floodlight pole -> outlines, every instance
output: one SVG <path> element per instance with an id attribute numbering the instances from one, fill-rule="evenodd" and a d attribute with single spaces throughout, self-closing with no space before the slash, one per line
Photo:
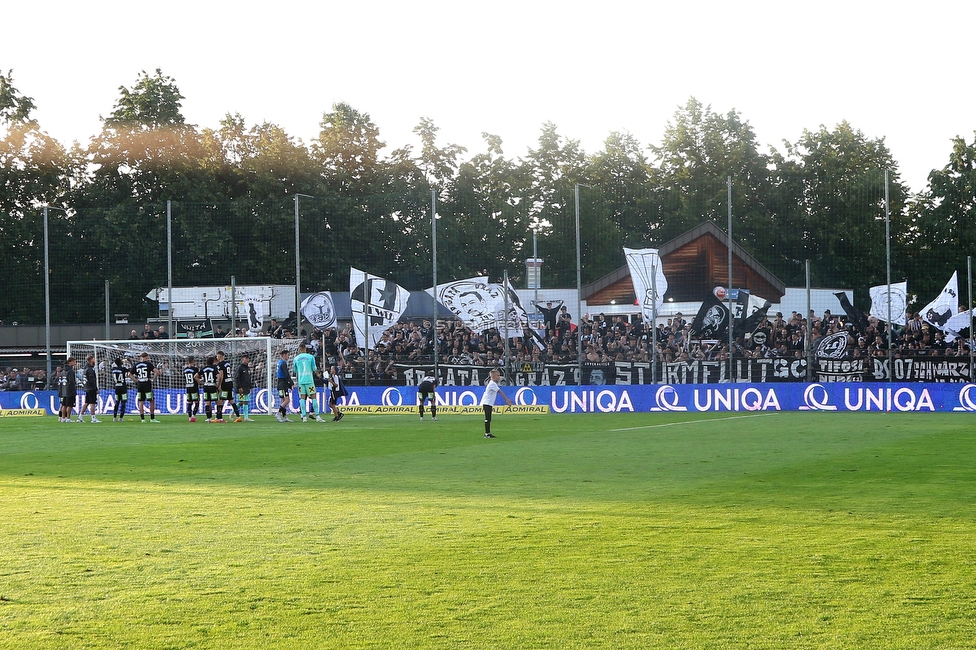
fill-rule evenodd
<path id="1" fill-rule="evenodd" d="M 436 214 L 436 189 L 431 188 L 431 225 L 432 247 L 433 315 L 431 331 L 431 339 L 433 362 L 433 371 L 435 379 L 438 377 L 438 370 L 439 344 L 437 327 L 438 319 L 437 276 L 437 249 L 436 226 L 437 217 Z"/>
<path id="2" fill-rule="evenodd" d="M 295 297 L 296 329 L 295 335 L 298 336 L 301 329 L 302 314 L 301 313 L 301 284 L 300 261 L 300 221 L 299 198 L 316 198 L 310 195 L 297 193 L 294 195 L 295 241 L 295 262 L 296 266 Z"/>
<path id="3" fill-rule="evenodd" d="M 732 303 L 733 269 L 732 238 L 732 176 L 728 175 L 727 181 L 728 222 L 727 241 L 728 269 L 728 288 L 727 293 L 729 317 L 728 333 L 729 347 L 729 367 L 730 381 L 735 384 L 736 380 L 734 366 L 734 326 L 735 320 Z"/>
<path id="4" fill-rule="evenodd" d="M 175 338 L 175 332 L 173 326 L 173 319 L 172 315 L 173 309 L 172 297 L 173 285 L 172 256 L 172 228 L 171 201 L 167 200 L 166 212 L 167 224 L 167 264 L 168 290 L 167 301 L 167 330 L 168 337 Z"/>
<path id="5" fill-rule="evenodd" d="M 581 299 L 581 240 L 580 217 L 580 187 L 590 187 L 576 182 L 575 189 L 575 225 L 576 247 L 576 268 L 577 290 L 577 331 L 578 385 L 583 385 L 583 365 L 582 342 L 582 324 L 583 320 L 582 316 Z"/>
<path id="6" fill-rule="evenodd" d="M 974 347 L 973 343 L 974 341 L 973 324 L 973 295 L 972 272 L 972 256 L 967 256 L 967 263 L 968 288 L 969 300 L 969 374 L 970 372 L 969 381 L 973 382 Z"/>
<path id="7" fill-rule="evenodd" d="M 49 251 L 49 234 L 48 213 L 49 209 L 59 210 L 63 212 L 67 212 L 62 208 L 43 206 L 44 267 L 45 289 L 45 343 L 46 357 L 47 387 L 51 390 L 52 373 L 51 326 L 50 297 L 50 274 Z"/>
<path id="8" fill-rule="evenodd" d="M 885 215 L 886 247 L 887 300 L 887 304 L 888 364 L 888 380 L 890 384 L 893 380 L 894 371 L 893 362 L 893 339 L 892 335 L 893 325 L 893 316 L 891 312 L 891 259 L 890 236 L 890 211 L 889 188 L 889 169 L 884 171 Z"/>

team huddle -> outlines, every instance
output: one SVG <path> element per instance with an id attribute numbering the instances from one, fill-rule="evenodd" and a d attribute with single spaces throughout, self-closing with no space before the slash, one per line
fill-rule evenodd
<path id="1" fill-rule="evenodd" d="M 183 373 L 186 396 L 186 415 L 191 423 L 196 421 L 202 401 L 207 423 L 223 423 L 226 407 L 231 406 L 234 422 L 255 422 L 250 416 L 250 405 L 254 384 L 249 354 L 243 353 L 235 370 L 223 351 L 217 351 L 215 355 L 206 357 L 204 367 L 198 367 L 196 357 L 187 357 Z M 278 409 L 274 416 L 280 422 L 292 422 L 287 416 L 296 382 L 302 422 L 325 422 L 319 411 L 316 377 L 325 386 L 328 397 L 325 408 L 336 423 L 344 417 L 337 401 L 348 396 L 342 377 L 334 365 L 322 372 L 318 371 L 315 357 L 308 352 L 306 344 L 301 343 L 290 367 L 288 350 L 281 350 L 275 369 Z M 152 382 L 161 372 L 143 351 L 139 361 L 130 368 L 124 365 L 123 357 L 117 357 L 111 373 L 115 394 L 113 421 L 122 421 L 126 412 L 130 378 L 135 384 L 141 422 L 146 423 L 146 405 L 149 412 L 149 422 L 157 423 Z M 493 367 L 481 401 L 484 412 L 485 438 L 496 438 L 491 432 L 491 422 L 496 397 L 500 395 L 510 406 L 511 401 L 500 388 L 500 371 Z M 435 374 L 427 373 L 418 384 L 418 403 L 420 419 L 424 420 L 425 410 L 429 409 L 432 420 L 437 421 L 436 380 Z M 91 410 L 91 422 L 99 422 L 95 416 L 98 390 L 94 356 L 89 354 L 85 371 L 85 407 L 77 421 L 81 422 L 85 410 Z M 62 381 L 60 422 L 69 421 L 76 390 L 74 367 L 74 357 L 67 359 L 69 369 Z"/>
<path id="2" fill-rule="evenodd" d="M 186 414 L 190 422 L 196 422 L 202 406 L 208 423 L 223 423 L 227 405 L 232 409 L 234 422 L 254 422 L 250 415 L 250 402 L 254 384 L 249 354 L 243 353 L 235 370 L 223 351 L 219 351 L 205 359 L 205 366 L 199 367 L 195 357 L 187 357 L 183 373 L 186 396 Z M 301 344 L 290 369 L 288 361 L 289 351 L 282 350 L 276 368 L 277 389 L 279 405 L 276 417 L 279 422 L 291 422 L 286 415 L 291 404 L 291 394 L 295 384 L 291 377 L 294 370 L 299 390 L 299 408 L 303 422 L 307 422 L 310 416 L 315 421 L 324 422 L 318 411 L 316 376 L 323 377 L 317 370 L 315 357 L 307 352 L 306 345 Z M 160 371 L 149 358 L 149 354 L 143 351 L 138 362 L 130 368 L 124 365 L 123 357 L 116 358 L 111 373 L 115 396 L 112 421 L 122 421 L 128 404 L 129 378 L 135 382 L 141 422 L 145 422 L 147 404 L 150 422 L 157 423 L 152 383 Z M 343 416 L 337 401 L 347 395 L 342 378 L 334 366 L 327 371 L 323 381 L 328 391 L 328 411 L 334 414 L 333 421 L 339 421 Z M 74 404 L 72 399 L 69 407 L 62 403 L 62 409 L 70 411 Z M 98 423 L 93 410 L 92 421 Z M 73 393 L 72 389 L 66 389 L 64 394 Z M 97 396 L 97 389 L 90 391 Z"/>

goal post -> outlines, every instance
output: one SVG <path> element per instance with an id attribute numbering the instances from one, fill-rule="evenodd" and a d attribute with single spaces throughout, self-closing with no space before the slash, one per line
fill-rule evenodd
<path id="1" fill-rule="evenodd" d="M 275 391 L 275 365 L 282 350 L 295 354 L 302 340 L 298 338 L 278 339 L 267 337 L 236 337 L 217 339 L 203 338 L 195 339 L 67 341 L 67 358 L 74 357 L 77 361 L 75 369 L 79 376 L 79 392 L 84 388 L 83 374 L 88 356 L 94 355 L 99 387 L 99 412 L 110 412 L 114 406 L 115 397 L 111 372 L 117 358 L 122 358 L 124 367 L 131 368 L 145 351 L 159 372 L 153 383 L 153 388 L 157 411 L 162 414 L 181 414 L 185 412 L 186 394 L 183 371 L 189 357 L 193 357 L 200 368 L 206 365 L 206 359 L 221 350 L 231 365 L 231 373 L 236 370 L 244 353 L 249 356 L 254 385 L 251 402 L 251 413 L 269 413 L 274 409 Z M 136 388 L 129 378 L 129 411 L 137 409 L 132 391 Z"/>

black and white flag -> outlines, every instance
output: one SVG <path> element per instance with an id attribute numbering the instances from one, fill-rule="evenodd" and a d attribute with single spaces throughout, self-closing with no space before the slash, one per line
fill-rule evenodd
<path id="1" fill-rule="evenodd" d="M 745 289 L 739 289 L 739 293 L 732 305 L 736 311 L 733 332 L 738 336 L 754 332 L 766 315 L 772 303 L 762 297 L 753 295 Z"/>
<path id="2" fill-rule="evenodd" d="M 406 308 L 409 297 L 409 291 L 392 282 L 351 267 L 350 272 L 350 306 L 354 329 L 358 341 L 368 350 L 374 349 L 384 332 L 398 322 Z"/>
<path id="3" fill-rule="evenodd" d="M 259 336 L 263 334 L 263 328 L 265 312 L 265 303 L 260 295 L 250 295 L 245 291 L 237 291 L 237 304 L 238 314 L 241 315 L 246 322 L 247 328 L 246 327 L 247 336 Z"/>
<path id="4" fill-rule="evenodd" d="M 958 313 L 958 282 L 957 273 L 955 271 L 943 289 L 940 295 L 922 309 L 921 314 L 923 321 L 945 332 L 947 321 Z"/>
<path id="5" fill-rule="evenodd" d="M 624 247 L 624 251 L 638 303 L 641 309 L 642 316 L 644 323 L 652 323 L 654 315 L 659 312 L 663 304 L 663 298 L 668 288 L 668 283 L 663 270 L 662 262 L 657 249 L 631 249 Z"/>
<path id="6" fill-rule="evenodd" d="M 697 339 L 720 339 L 728 333 L 730 310 L 710 291 L 706 296 L 691 326 L 691 337 Z"/>
<path id="7" fill-rule="evenodd" d="M 312 294 L 305 298 L 301 305 L 301 310 L 304 317 L 307 320 L 318 330 L 324 330 L 336 326 L 337 321 L 336 316 L 336 312 L 331 292 L 327 291 L 323 291 Z"/>
<path id="8" fill-rule="evenodd" d="M 848 322 L 852 323 L 856 331 L 862 334 L 866 332 L 869 325 L 868 319 L 864 312 L 857 308 L 852 304 L 847 296 L 846 292 L 836 292 L 835 295 L 838 299 L 844 312 L 847 316 Z"/>
<path id="9" fill-rule="evenodd" d="M 498 330 L 501 335 L 510 338 L 523 336 L 523 330 L 528 327 L 528 317 L 516 293 L 509 283 L 507 288 L 503 284 L 489 283 L 488 278 L 479 276 L 455 281 L 439 285 L 426 291 L 458 317 L 469 329 L 478 332 L 493 328 Z"/>
<path id="10" fill-rule="evenodd" d="M 881 321 L 887 322 L 898 325 L 906 325 L 907 293 L 907 281 L 891 284 L 889 289 L 889 285 L 882 285 L 871 287 L 869 291 L 872 303 L 870 313 Z"/>
<path id="11" fill-rule="evenodd" d="M 970 327 L 975 310 L 968 310 L 953 315 L 947 320 L 942 328 L 945 333 L 945 338 L 946 342 L 951 343 L 957 338 L 969 338 L 971 331 Z"/>

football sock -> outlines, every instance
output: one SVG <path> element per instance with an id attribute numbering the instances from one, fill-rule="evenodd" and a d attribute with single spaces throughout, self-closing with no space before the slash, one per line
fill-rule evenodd
<path id="1" fill-rule="evenodd" d="M 231 403 L 235 417 L 240 417 L 240 413 L 238 405 L 235 401 Z"/>
<path id="2" fill-rule="evenodd" d="M 306 400 L 302 399 L 301 401 L 300 399 L 300 409 L 301 417 L 303 418 L 307 417 L 307 411 Z"/>

